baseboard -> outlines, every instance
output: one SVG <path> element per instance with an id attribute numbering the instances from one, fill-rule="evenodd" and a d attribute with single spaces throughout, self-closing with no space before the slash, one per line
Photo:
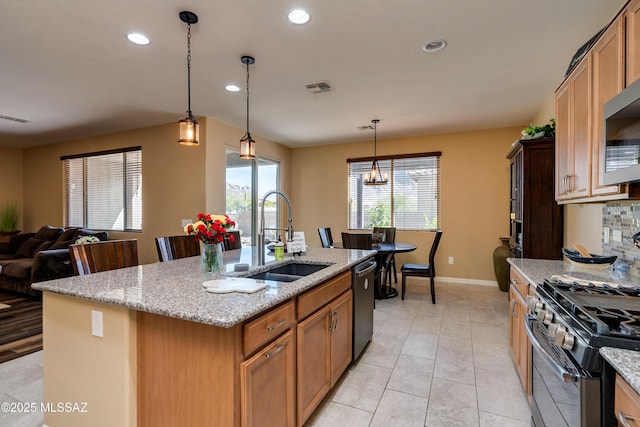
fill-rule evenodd
<path id="1" fill-rule="evenodd" d="M 463 278 L 445 277 L 436 277 L 435 279 L 436 283 L 440 282 L 445 283 L 456 283 L 476 285 L 485 286 L 498 287 L 497 281 L 486 280 L 470 279 Z"/>

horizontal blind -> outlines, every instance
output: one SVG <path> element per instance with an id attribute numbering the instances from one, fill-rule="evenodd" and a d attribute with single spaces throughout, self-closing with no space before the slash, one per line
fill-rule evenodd
<path id="1" fill-rule="evenodd" d="M 348 159 L 348 228 L 353 229 L 370 229 L 374 227 L 394 227 L 405 230 L 434 230 L 439 228 L 440 152 L 418 155 L 396 156 L 383 160 L 378 159 L 382 173 L 389 173 L 389 183 L 385 185 L 368 186 L 364 184 L 364 174 L 371 170 L 371 160 L 359 161 L 355 159 Z"/>
<path id="2" fill-rule="evenodd" d="M 106 154 L 90 154 L 63 158 L 63 203 L 64 225 L 90 228 L 101 230 L 141 230 L 142 222 L 142 153 L 140 149 L 134 150 L 126 149 L 119 152 L 110 152 Z"/>

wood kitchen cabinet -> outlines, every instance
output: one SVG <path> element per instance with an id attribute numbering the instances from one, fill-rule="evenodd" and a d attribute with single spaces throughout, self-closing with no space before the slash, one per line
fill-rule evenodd
<path id="1" fill-rule="evenodd" d="M 555 147 L 553 138 L 535 139 L 517 141 L 507 156 L 510 161 L 511 188 L 510 193 L 510 240 L 509 244 L 516 257 L 543 259 L 562 259 L 561 251 L 563 234 L 563 209 L 557 203 L 554 197 L 554 165 Z"/>
<path id="2" fill-rule="evenodd" d="M 614 399 L 614 412 L 620 426 L 629 425 L 636 425 L 637 420 L 640 420 L 640 395 L 618 374 L 616 373 Z"/>
<path id="3" fill-rule="evenodd" d="M 337 279 L 300 297 L 299 304 L 299 318 L 309 315 L 306 319 L 298 323 L 297 330 L 297 399 L 298 425 L 302 426 L 350 363 L 352 354 L 352 293 L 349 281 Z M 334 290 L 342 290 L 341 296 L 327 303 L 329 294 L 335 295 Z"/>
<path id="4" fill-rule="evenodd" d="M 605 153 L 604 104 L 640 77 L 640 0 L 634 0 L 614 19 L 563 83 L 556 92 L 556 174 L 555 198 L 560 203 L 580 203 L 584 202 L 638 198 L 640 194 L 637 184 L 604 185 L 603 180 Z"/>
<path id="5" fill-rule="evenodd" d="M 556 173 L 555 192 L 556 200 L 562 201 L 589 196 L 590 182 L 590 154 L 591 140 L 590 136 L 591 92 L 591 56 L 587 56 L 573 71 L 556 93 Z"/>
<path id="6" fill-rule="evenodd" d="M 520 379 L 527 396 L 531 396 L 530 374 L 531 376 L 531 346 L 524 325 L 524 321 L 527 310 L 525 299 L 529 292 L 529 283 L 523 278 L 511 267 L 510 274 L 510 286 L 509 290 L 510 306 L 510 341 L 509 346 L 511 354 L 513 360 Z"/>

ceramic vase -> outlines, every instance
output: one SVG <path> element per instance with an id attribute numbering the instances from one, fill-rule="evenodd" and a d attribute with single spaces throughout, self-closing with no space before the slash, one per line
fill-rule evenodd
<path id="1" fill-rule="evenodd" d="M 213 244 L 203 243 L 201 254 L 201 266 L 203 272 L 215 272 L 220 270 L 222 266 L 222 244 L 217 243 Z"/>
<path id="2" fill-rule="evenodd" d="M 494 270 L 497 282 L 501 291 L 506 292 L 508 291 L 509 279 L 509 266 L 506 259 L 510 257 L 515 257 L 509 246 L 509 237 L 502 237 L 498 239 L 503 243 L 493 251 L 493 256 Z"/>

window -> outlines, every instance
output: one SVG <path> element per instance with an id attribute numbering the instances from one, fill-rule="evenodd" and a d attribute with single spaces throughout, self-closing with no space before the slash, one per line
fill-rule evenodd
<path id="1" fill-rule="evenodd" d="M 67 227 L 83 227 L 100 230 L 137 231 L 142 230 L 142 152 L 140 146 L 125 149 L 61 157 L 63 168 L 63 224 Z"/>
<path id="2" fill-rule="evenodd" d="M 375 227 L 395 227 L 402 230 L 434 230 L 439 228 L 440 156 L 440 152 L 394 156 L 377 157 L 382 172 L 389 173 L 389 184 L 383 185 L 365 186 L 363 175 L 370 171 L 373 158 L 361 159 L 348 159 L 348 229 L 369 229 Z"/>
<path id="3" fill-rule="evenodd" d="M 237 223 L 237 227 L 240 232 L 243 246 L 251 246 L 257 234 L 260 220 L 260 212 L 257 207 L 263 196 L 268 191 L 279 188 L 279 161 L 262 158 L 258 158 L 254 161 L 240 159 L 238 150 L 227 148 L 226 153 L 226 213 Z M 265 228 L 276 228 L 280 210 L 280 202 L 272 196 L 265 203 Z M 266 239 L 271 240 L 277 237 L 274 231 L 273 235 L 265 235 Z"/>

